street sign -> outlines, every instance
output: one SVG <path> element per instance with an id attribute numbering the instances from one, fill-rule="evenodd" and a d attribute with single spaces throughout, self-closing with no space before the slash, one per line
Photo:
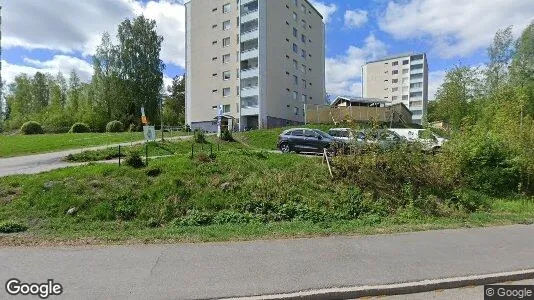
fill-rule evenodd
<path id="1" fill-rule="evenodd" d="M 156 139 L 156 135 L 155 126 L 143 126 L 144 136 L 146 141 L 155 141 Z"/>

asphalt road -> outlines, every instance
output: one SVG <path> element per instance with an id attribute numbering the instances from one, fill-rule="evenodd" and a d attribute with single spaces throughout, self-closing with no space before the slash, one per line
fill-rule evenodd
<path id="1" fill-rule="evenodd" d="M 534 268 L 534 226 L 527 225 L 492 228 L 438 231 L 357 237 L 336 237 L 308 239 L 222 243 L 72 248 L 0 248 L 0 284 L 14 277 L 26 282 L 44 282 L 50 278 L 62 284 L 65 291 L 61 299 L 181 299 L 230 297 L 275 294 L 336 287 L 346 287 L 387 284 L 522 270 Z M 7 296 L 5 290 L 0 290 L 0 299 Z"/>
<path id="2" fill-rule="evenodd" d="M 368 299 L 377 300 L 426 300 L 430 299 L 437 300 L 462 300 L 477 299 L 479 300 L 484 299 L 484 286 L 476 286 L 472 287 L 468 287 L 456 289 L 444 290 L 406 295 L 393 296 L 385 297 L 373 297 Z M 525 280 L 523 281 L 499 283 L 498 285 L 534 285 L 534 280 Z"/>
<path id="3" fill-rule="evenodd" d="M 67 167 L 82 165 L 87 163 L 71 163 L 63 161 L 64 158 L 70 154 L 75 154 L 90 150 L 98 150 L 121 146 L 130 146 L 144 143 L 144 141 L 138 141 L 134 142 L 128 142 L 92 147 L 68 150 L 63 151 L 39 154 L 4 158 L 0 158 L 0 177 L 11 176 L 9 175 L 31 174 L 35 174 L 39 173 Z M 180 137 L 167 138 L 168 140 L 185 139 L 190 139 L 192 136 L 184 136 Z"/>

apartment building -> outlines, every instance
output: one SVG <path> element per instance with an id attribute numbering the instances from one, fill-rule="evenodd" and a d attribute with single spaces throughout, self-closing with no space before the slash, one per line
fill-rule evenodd
<path id="1" fill-rule="evenodd" d="M 414 123 L 421 124 L 426 113 L 428 102 L 428 67 L 426 53 L 410 53 L 392 56 L 377 60 L 367 62 L 362 68 L 362 96 L 365 98 L 375 98 L 387 100 L 392 104 L 403 103 L 413 114 L 412 119 Z"/>
<path id="2" fill-rule="evenodd" d="M 321 14 L 306 0 L 191 0 L 186 3 L 186 122 L 194 129 L 198 128 L 213 132 L 217 130 L 217 119 L 222 109 L 223 124 L 238 130 L 275 127 L 303 123 L 306 104 L 325 104 L 325 26 Z"/>

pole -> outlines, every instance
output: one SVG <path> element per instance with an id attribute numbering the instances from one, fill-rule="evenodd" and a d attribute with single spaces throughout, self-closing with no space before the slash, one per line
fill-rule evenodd
<path id="1" fill-rule="evenodd" d="M 118 147 L 119 155 L 118 153 L 119 159 L 119 168 L 121 165 L 121 145 L 119 145 Z"/>

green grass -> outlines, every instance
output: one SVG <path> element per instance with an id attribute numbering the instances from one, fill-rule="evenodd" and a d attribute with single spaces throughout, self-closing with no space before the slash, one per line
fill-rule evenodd
<path id="1" fill-rule="evenodd" d="M 88 133 L 72 134 L 68 133 L 64 134 L 25 135 L 0 135 L 0 157 L 7 157 L 43 153 L 64 150 L 126 142 L 138 141 L 144 138 L 143 133 L 135 132 L 125 132 L 123 133 Z M 183 135 L 186 133 L 172 133 L 172 136 Z M 171 136 L 171 133 L 165 133 L 166 136 Z"/>
<path id="2" fill-rule="evenodd" d="M 332 125 L 311 125 L 307 126 L 296 126 L 263 130 L 256 130 L 247 132 L 239 133 L 234 134 L 234 138 L 239 141 L 253 148 L 259 149 L 276 150 L 278 138 L 279 136 L 284 130 L 297 127 L 300 128 L 304 127 L 317 129 L 325 131 L 336 126 Z"/>
<path id="3" fill-rule="evenodd" d="M 12 222 L 29 228 L 24 233 L 0 234 L 0 245 L 20 245 L 65 243 L 80 244 L 90 243 L 175 242 L 219 241 L 318 236 L 337 234 L 372 234 L 434 229 L 530 223 L 534 223 L 534 200 L 528 198 L 492 199 L 488 210 L 471 213 L 455 211 L 446 216 L 438 217 L 418 214 L 409 209 L 397 211 L 388 215 L 366 214 L 354 219 L 340 219 L 338 215 L 353 189 L 350 185 L 330 179 L 326 166 L 322 165 L 319 158 L 274 154 L 243 149 L 236 143 L 223 143 L 214 160 L 197 157 L 199 152 L 208 154 L 208 146 L 197 152 L 195 160 L 188 157 L 191 143 L 184 142 L 171 145 L 162 144 L 177 154 L 172 157 L 151 160 L 148 168 L 142 169 L 99 164 L 63 169 L 41 174 L 0 178 L 0 222 Z M 183 226 L 184 223 L 204 223 L 207 217 L 214 218 L 204 226 Z M 78 211 L 71 216 L 65 212 L 74 207 Z"/>

